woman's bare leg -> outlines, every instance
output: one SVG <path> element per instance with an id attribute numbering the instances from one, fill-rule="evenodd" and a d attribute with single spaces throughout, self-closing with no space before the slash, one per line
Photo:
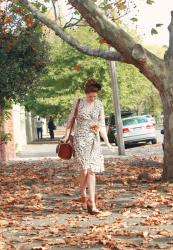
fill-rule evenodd
<path id="1" fill-rule="evenodd" d="M 92 209 L 94 210 L 96 209 L 95 198 L 96 182 L 96 178 L 95 173 L 89 170 L 88 172 L 87 179 L 87 183 L 89 194 L 89 199 L 92 205 Z"/>
<path id="2" fill-rule="evenodd" d="M 86 192 L 87 182 L 87 177 L 88 173 L 87 170 L 82 170 L 80 173 L 80 183 L 81 195 L 82 197 L 86 197 L 87 196 Z"/>

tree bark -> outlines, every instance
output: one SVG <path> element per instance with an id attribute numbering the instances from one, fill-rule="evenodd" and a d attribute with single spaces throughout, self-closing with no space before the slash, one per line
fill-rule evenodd
<path id="1" fill-rule="evenodd" d="M 173 181 L 173 76 L 172 72 L 173 66 L 173 11 L 171 11 L 171 21 L 168 27 L 169 35 L 169 46 L 167 51 L 165 52 L 164 59 L 166 67 L 166 72 L 165 76 L 164 89 L 160 94 L 162 99 L 163 106 L 164 122 L 164 161 L 163 173 L 162 176 L 163 180 L 168 181 Z"/>
<path id="2" fill-rule="evenodd" d="M 162 177 L 164 181 L 168 181 L 173 180 L 173 89 L 172 85 L 170 89 L 169 87 L 165 92 L 161 97 L 162 97 L 163 106 L 164 122 L 164 158 L 163 162 L 164 164 Z M 173 83 L 173 78 L 172 81 Z"/>
<path id="3" fill-rule="evenodd" d="M 171 21 L 168 27 L 169 35 L 169 47 L 165 54 L 165 59 L 167 66 L 171 66 L 172 68 L 173 64 L 173 11 L 171 11 Z"/>

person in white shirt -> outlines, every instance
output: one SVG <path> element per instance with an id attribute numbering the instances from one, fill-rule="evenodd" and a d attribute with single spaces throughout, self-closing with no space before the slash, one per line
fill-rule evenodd
<path id="1" fill-rule="evenodd" d="M 44 122 L 39 119 L 41 118 L 38 118 L 38 120 L 36 122 L 37 134 L 38 140 L 43 138 L 43 128 L 42 127 Z"/>

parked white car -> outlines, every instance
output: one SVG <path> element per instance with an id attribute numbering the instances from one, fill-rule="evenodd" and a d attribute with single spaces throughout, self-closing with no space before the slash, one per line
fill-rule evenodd
<path id="1" fill-rule="evenodd" d="M 147 120 L 153 123 L 154 126 L 156 123 L 156 122 L 155 118 L 151 115 L 147 114 L 148 115 L 142 115 L 147 118 Z"/>
<path id="2" fill-rule="evenodd" d="M 130 117 L 122 119 L 123 127 L 123 136 L 125 144 L 125 145 L 140 142 L 152 142 L 150 143 L 155 144 L 157 143 L 157 139 L 156 132 L 155 128 L 152 122 L 148 120 L 145 116 L 132 116 L 134 117 Z M 115 140 L 117 136 L 116 132 L 115 131 Z"/>

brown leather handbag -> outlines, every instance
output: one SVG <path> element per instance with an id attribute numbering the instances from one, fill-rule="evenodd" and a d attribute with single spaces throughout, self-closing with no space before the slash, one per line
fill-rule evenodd
<path id="1" fill-rule="evenodd" d="M 80 101 L 80 99 L 78 99 L 75 110 L 74 115 L 72 119 L 70 130 L 69 136 L 67 141 L 66 142 L 60 141 L 56 148 L 56 152 L 58 155 L 58 157 L 64 160 L 68 160 L 72 158 L 73 155 L 74 157 L 74 151 L 73 140 L 73 136 L 71 134 L 75 121 L 76 117 L 77 117 L 78 109 Z"/>

